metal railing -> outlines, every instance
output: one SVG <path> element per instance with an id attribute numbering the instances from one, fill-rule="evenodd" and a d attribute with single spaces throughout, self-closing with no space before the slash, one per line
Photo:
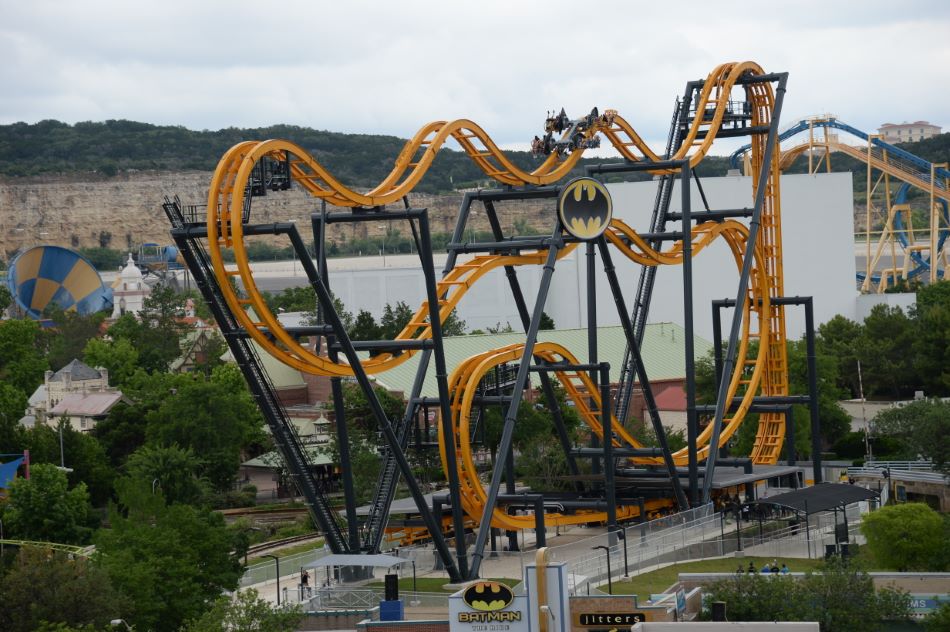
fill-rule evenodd
<path id="1" fill-rule="evenodd" d="M 321 548 L 289 555 L 285 557 L 280 557 L 280 576 L 285 577 L 299 574 L 302 567 L 327 555 L 328 550 Z M 271 558 L 251 565 L 247 566 L 245 572 L 240 581 L 240 586 L 244 587 L 275 580 L 277 565 Z"/>
<path id="2" fill-rule="evenodd" d="M 864 468 L 886 468 L 892 470 L 904 470 L 927 471 L 934 471 L 933 462 L 930 460 L 907 460 L 903 461 L 881 460 L 869 460 L 864 463 Z"/>
<path id="3" fill-rule="evenodd" d="M 299 602 L 306 605 L 307 609 L 318 610 L 343 609 L 361 610 L 376 607 L 385 599 L 385 591 L 380 588 L 347 588 L 339 587 L 306 589 L 302 590 L 298 587 L 293 587 L 285 592 L 286 598 L 290 603 Z M 439 593 L 400 591 L 399 597 L 407 606 L 416 607 L 448 608 L 449 593 Z"/>
<path id="4" fill-rule="evenodd" d="M 886 476 L 884 468 L 870 467 L 852 467 L 847 470 L 848 477 L 865 477 L 885 479 L 889 478 L 894 480 L 920 482 L 926 482 L 942 484 L 947 482 L 947 476 L 940 472 L 915 470 L 913 469 L 890 469 Z"/>
<path id="5" fill-rule="evenodd" d="M 683 524 L 643 535 L 634 533 L 637 527 L 629 528 L 625 557 L 623 541 L 608 542 L 609 534 L 591 539 L 609 547 L 611 577 L 619 578 L 625 575 L 635 576 L 668 565 L 731 555 L 741 550 L 752 556 L 780 558 L 808 557 L 815 558 L 824 556 L 825 546 L 835 543 L 835 524 L 845 522 L 840 511 L 815 514 L 809 517 L 808 524 L 791 514 L 762 521 L 742 521 L 737 525 L 718 513 L 704 516 Z M 606 553 L 592 551 L 563 561 L 569 565 L 571 591 L 576 594 L 585 594 L 588 586 L 606 583 L 608 568 Z M 870 509 L 868 503 L 858 503 L 845 509 L 850 542 L 860 539 L 859 527 L 862 515 Z M 778 526 L 777 520 L 786 520 L 786 526 Z"/>

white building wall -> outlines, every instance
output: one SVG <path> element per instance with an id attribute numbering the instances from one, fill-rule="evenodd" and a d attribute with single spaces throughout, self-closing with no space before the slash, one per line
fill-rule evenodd
<path id="1" fill-rule="evenodd" d="M 901 308 L 906 315 L 912 309 L 916 307 L 916 293 L 913 292 L 909 293 L 867 294 L 858 296 L 856 303 L 855 319 L 859 322 L 863 322 L 870 314 L 873 308 L 877 305 L 882 304 L 892 308 L 897 307 Z"/>
<path id="2" fill-rule="evenodd" d="M 785 295 L 814 296 L 816 323 L 822 323 L 838 313 L 854 319 L 856 296 L 853 227 L 852 179 L 849 173 L 785 175 L 781 180 L 785 284 Z M 351 312 L 366 309 L 379 318 L 385 306 L 401 300 L 414 307 L 425 299 L 423 276 L 418 268 L 399 267 L 408 257 L 391 257 L 387 268 L 367 266 L 354 270 L 334 270 L 331 264 L 331 287 Z M 694 316 L 697 334 L 712 339 L 711 300 L 736 297 L 738 271 L 731 253 L 719 240 L 694 259 Z M 585 256 L 583 244 L 558 263 L 545 309 L 560 328 L 575 328 L 587 325 Z M 459 313 L 470 328 L 485 328 L 508 323 L 517 330 L 521 324 L 502 268 L 491 272 L 474 285 L 460 303 Z M 614 200 L 614 214 L 640 231 L 646 231 L 653 209 L 656 181 L 608 185 Z M 682 267 L 663 267 L 658 271 L 649 320 L 683 323 Z M 702 186 L 712 209 L 749 207 L 752 203 L 751 178 L 737 176 L 703 179 Z M 620 324 L 616 309 L 598 260 L 597 293 L 597 320 L 600 325 Z M 629 309 L 639 280 L 639 266 L 613 253 Z M 534 303 L 542 271 L 541 266 L 520 267 L 517 272 L 530 307 Z M 787 308 L 788 336 L 799 337 L 804 331 L 804 314 L 801 308 Z M 702 199 L 694 182 L 691 195 L 693 211 L 703 210 Z M 672 199 L 671 210 L 679 212 L 681 200 L 677 184 Z M 728 312 L 724 312 L 724 331 L 728 331 Z M 440 270 L 444 256 L 435 258 Z"/>

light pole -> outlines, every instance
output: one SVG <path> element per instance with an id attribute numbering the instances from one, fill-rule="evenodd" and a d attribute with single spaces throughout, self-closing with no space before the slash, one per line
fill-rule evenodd
<path id="1" fill-rule="evenodd" d="M 608 593 L 612 595 L 612 582 L 611 577 L 610 554 L 610 550 L 608 546 L 602 545 L 594 546 L 591 549 L 596 550 L 601 549 L 605 551 L 606 556 L 607 560 L 607 573 L 608 589 Z"/>
<path id="2" fill-rule="evenodd" d="M 62 471 L 68 473 L 74 471 L 70 468 L 66 468 L 64 464 L 64 454 L 63 431 L 63 427 L 65 424 L 65 417 L 61 417 L 58 426 L 59 439 L 61 458 L 61 464 L 59 468 Z"/>
<path id="3" fill-rule="evenodd" d="M 114 627 L 120 626 L 120 625 L 124 626 L 128 630 L 134 630 L 124 619 L 114 619 L 110 621 L 110 625 Z"/>
<path id="4" fill-rule="evenodd" d="M 383 267 L 386 268 L 386 250 L 385 252 L 386 241 L 388 234 L 388 227 L 383 224 L 378 224 L 377 227 L 386 229 L 383 234 L 382 243 L 382 251 Z"/>
<path id="5" fill-rule="evenodd" d="M 280 575 L 279 564 L 279 558 L 275 555 L 269 554 L 265 554 L 260 557 L 272 558 L 275 562 L 276 568 L 276 577 L 277 599 L 277 605 L 280 606 L 280 586 L 279 579 Z"/>

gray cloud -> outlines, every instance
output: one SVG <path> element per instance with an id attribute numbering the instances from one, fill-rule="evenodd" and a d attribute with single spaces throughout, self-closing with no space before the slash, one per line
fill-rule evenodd
<path id="1" fill-rule="evenodd" d="M 36 0 L 5 5 L 0 41 L 4 62 L 0 69 L 0 123 L 55 118 L 69 122 L 121 118 L 200 129 L 289 123 L 339 131 L 409 135 L 430 119 L 469 118 L 481 124 L 502 146 L 521 147 L 539 130 L 546 110 L 563 107 L 576 116 L 595 106 L 618 108 L 651 143 L 662 144 L 674 100 L 687 80 L 702 77 L 721 61 L 754 59 L 767 69 L 791 72 L 784 117 L 829 112 L 870 131 L 885 121 L 927 119 L 946 126 L 950 63 L 950 2 L 865 2 L 858 8 L 843 2 L 778 2 L 762 17 L 704 2 L 682 2 L 668 8 L 609 0 L 588 6 L 565 0 L 461 3 L 426 1 L 324 3 L 293 0 L 278 2 L 145 2 Z"/>

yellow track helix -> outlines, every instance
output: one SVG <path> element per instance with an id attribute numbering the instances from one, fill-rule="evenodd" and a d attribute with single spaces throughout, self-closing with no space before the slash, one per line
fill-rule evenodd
<path id="1" fill-rule="evenodd" d="M 479 383 L 487 373 L 500 364 L 522 361 L 524 344 L 514 344 L 487 351 L 464 360 L 453 372 L 448 381 L 448 390 L 451 394 L 452 422 L 463 509 L 471 519 L 480 520 L 487 496 L 476 468 L 469 438 L 472 407 Z M 762 248 L 756 248 L 750 289 L 753 300 L 744 304 L 743 333 L 740 342 L 737 369 L 732 376 L 728 392 L 729 401 L 741 391 L 741 402 L 732 416 L 725 419 L 720 442 L 728 441 L 738 429 L 748 410 L 766 367 L 767 347 L 758 345 L 754 357 L 747 357 L 753 350 L 747 342 L 759 335 L 751 331 L 754 322 L 767 322 L 771 307 Z M 601 403 L 599 391 L 585 371 L 555 371 L 555 376 L 573 402 L 580 419 L 603 442 L 604 436 L 600 411 Z M 625 224 L 615 221 L 606 236 L 627 257 L 644 265 L 674 265 L 682 262 L 682 242 L 678 243 L 668 251 L 661 253 L 653 250 Z M 740 269 L 748 230 L 744 225 L 729 221 L 720 223 L 710 222 L 696 227 L 693 232 L 694 255 L 721 236 L 726 240 Z M 546 513 L 544 519 L 547 526 L 604 521 L 608 517 L 605 511 L 581 511 L 568 514 Z M 538 342 L 534 349 L 534 355 L 552 363 L 580 364 L 577 358 L 561 345 L 549 342 Z M 534 516 L 510 516 L 503 509 L 495 508 L 491 526 L 508 529 L 534 528 Z M 643 447 L 612 414 L 613 444 L 618 447 Z M 712 428 L 710 424 L 698 437 L 698 459 L 704 459 L 708 453 Z M 439 423 L 439 444 L 443 467 L 447 467 L 447 440 Z M 630 505 L 617 508 L 617 519 L 635 516 L 638 510 Z M 688 463 L 688 452 L 685 448 L 673 454 L 674 463 L 681 466 Z M 629 460 L 634 463 L 660 465 L 662 460 L 656 457 L 638 457 Z M 668 500 L 656 500 L 647 504 L 647 509 L 670 505 Z"/>
<path id="2" fill-rule="evenodd" d="M 351 376 L 354 369 L 344 362 L 333 362 L 299 344 L 281 325 L 267 306 L 253 278 L 242 231 L 245 196 L 255 163 L 265 157 L 281 160 L 289 156 L 292 178 L 315 197 L 342 207 L 389 205 L 409 193 L 422 177 L 447 139 L 453 138 L 485 174 L 503 184 L 515 186 L 553 184 L 566 176 L 584 153 L 576 149 L 565 160 L 552 153 L 536 170 L 527 173 L 513 164 L 478 125 L 465 119 L 448 122 L 440 121 L 427 124 L 405 145 L 389 175 L 371 191 L 362 194 L 343 185 L 303 148 L 287 140 L 249 141 L 234 145 L 218 163 L 209 191 L 207 220 L 209 253 L 217 280 L 237 321 L 263 349 L 287 365 L 308 373 L 332 376 Z M 787 395 L 784 312 L 768 300 L 782 294 L 781 243 L 778 186 L 778 160 L 775 156 L 767 180 L 755 266 L 743 312 L 745 316 L 736 369 L 730 381 L 730 398 L 741 392 L 744 403 L 727 424 L 720 441 L 726 441 L 740 423 L 757 388 L 765 395 Z M 704 158 L 715 139 L 727 109 L 730 93 L 738 80 L 746 74 L 763 74 L 755 62 L 721 64 L 708 75 L 696 106 L 697 115 L 674 159 L 687 159 L 693 167 Z M 543 265 L 547 250 L 509 256 L 479 255 L 455 267 L 437 286 L 440 322 L 446 319 L 473 283 L 498 266 Z M 627 225 L 615 220 L 605 237 L 627 257 L 644 265 L 670 265 L 682 262 L 682 242 L 663 252 L 654 251 Z M 603 118 L 584 133 L 589 137 L 602 133 L 628 161 L 659 160 L 626 120 L 618 116 Z M 775 463 L 785 431 L 783 415 L 763 414 L 752 457 L 756 463 Z M 692 234 L 694 255 L 719 235 L 724 235 L 738 262 L 742 259 L 743 227 L 733 222 L 695 227 Z M 754 126 L 769 125 L 774 95 L 768 82 L 746 85 Z M 431 338 L 429 304 L 423 303 L 397 340 Z M 379 373 L 403 363 L 415 353 L 410 349 L 398 355 L 382 354 L 361 361 L 366 373 Z M 755 173 L 764 160 L 765 135 L 754 135 L 750 162 Z M 235 265 L 225 264 L 222 249 L 233 248 Z M 753 340 L 759 342 L 756 358 L 747 358 Z M 571 253 L 575 245 L 560 250 L 559 258 Z M 244 296 L 231 283 L 240 280 Z M 707 443 L 710 433 L 708 428 L 700 437 Z"/>

